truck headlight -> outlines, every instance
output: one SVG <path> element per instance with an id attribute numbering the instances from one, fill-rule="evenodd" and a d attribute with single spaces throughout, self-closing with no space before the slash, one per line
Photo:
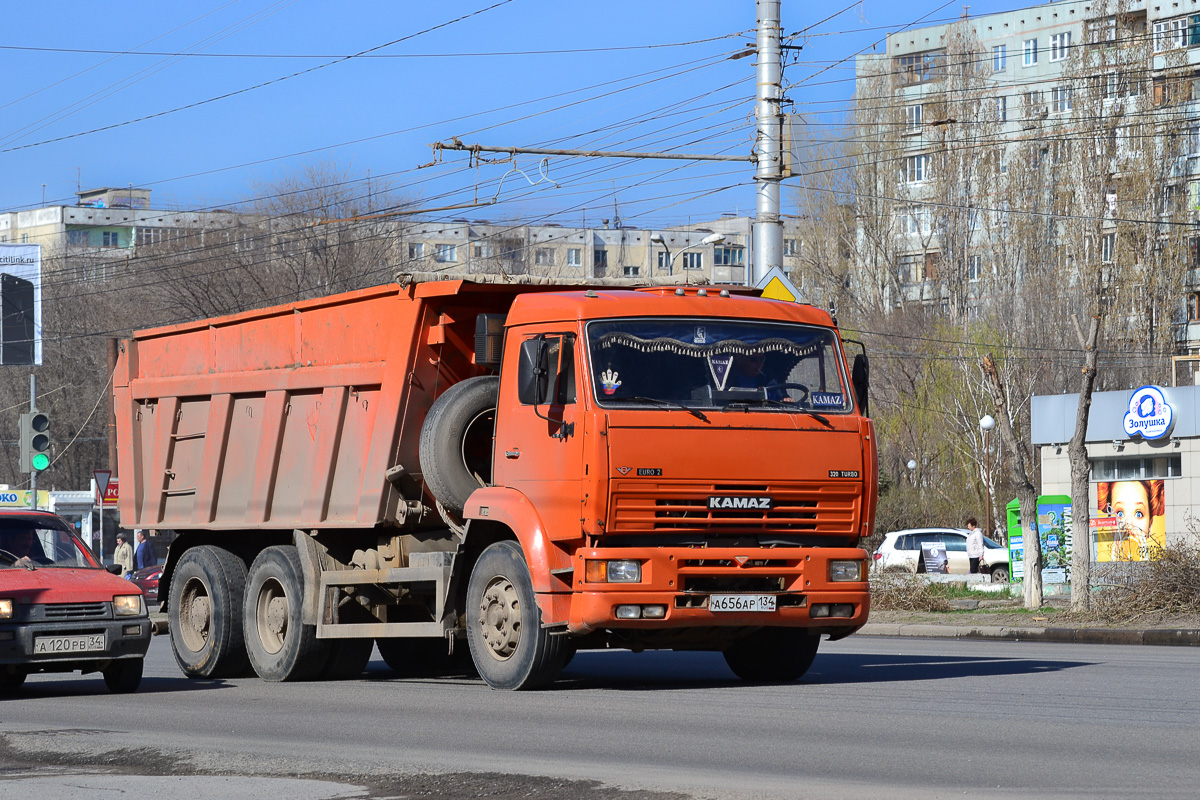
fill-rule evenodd
<path id="1" fill-rule="evenodd" d="M 115 615 L 120 616 L 133 616 L 145 614 L 142 595 L 122 595 L 114 596 L 113 601 L 113 606 Z"/>
<path id="2" fill-rule="evenodd" d="M 641 562 L 636 560 L 587 560 L 585 564 L 585 580 L 594 583 L 636 583 L 641 582 Z"/>
<path id="3" fill-rule="evenodd" d="M 832 582 L 861 582 L 863 573 L 863 562 L 860 560 L 834 560 L 830 562 L 829 571 L 829 580 Z"/>
<path id="4" fill-rule="evenodd" d="M 0 599 L 0 619 L 8 619 L 12 618 L 13 612 L 13 601 L 10 599 Z"/>

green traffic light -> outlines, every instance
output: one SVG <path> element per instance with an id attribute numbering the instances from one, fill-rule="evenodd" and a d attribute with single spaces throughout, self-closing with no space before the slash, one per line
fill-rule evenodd
<path id="1" fill-rule="evenodd" d="M 46 469 L 50 464 L 50 459 L 48 454 L 44 453 L 35 453 L 31 459 L 32 467 L 36 470 L 41 471 Z"/>

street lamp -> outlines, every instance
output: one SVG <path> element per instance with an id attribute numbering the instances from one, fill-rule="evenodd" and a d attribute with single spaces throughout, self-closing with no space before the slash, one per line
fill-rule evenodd
<path id="1" fill-rule="evenodd" d="M 985 415 L 979 421 L 980 428 L 983 432 L 983 439 L 985 454 L 985 482 L 986 524 L 985 533 L 990 539 L 992 536 L 992 528 L 990 482 L 991 478 L 990 471 L 990 432 L 995 425 L 995 419 L 989 415 Z"/>
<path id="2" fill-rule="evenodd" d="M 667 253 L 668 263 L 669 275 L 673 275 L 673 265 L 680 254 L 691 248 L 708 245 L 713 245 L 723 243 L 726 238 L 723 234 L 715 233 L 705 237 L 699 242 L 695 244 L 685 246 L 672 255 L 662 234 L 655 233 L 650 236 L 650 241 L 655 244 L 661 245 Z"/>

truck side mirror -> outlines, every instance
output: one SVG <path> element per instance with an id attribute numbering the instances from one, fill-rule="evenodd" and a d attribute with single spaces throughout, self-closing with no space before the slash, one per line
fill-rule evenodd
<path id="1" fill-rule="evenodd" d="M 535 405 L 545 402 L 549 385 L 549 373 L 544 362 L 546 345 L 544 336 L 540 335 L 522 342 L 518 370 L 518 399 L 522 405 Z"/>
<path id="2" fill-rule="evenodd" d="M 855 356 L 852 369 L 852 378 L 859 407 L 863 416 L 869 416 L 868 404 L 869 390 L 869 362 L 864 352 Z"/>

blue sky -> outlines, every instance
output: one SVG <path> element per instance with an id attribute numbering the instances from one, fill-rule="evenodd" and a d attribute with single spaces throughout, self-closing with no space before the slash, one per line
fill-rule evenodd
<path id="1" fill-rule="evenodd" d="M 119 5 L 72 2 L 11 5 L 0 41 L 0 71 L 7 77 L 0 98 L 0 211 L 51 203 L 73 203 L 75 189 L 132 185 L 153 188 L 154 207 L 213 208 L 249 200 L 281 176 L 324 160 L 392 184 L 401 195 L 425 207 L 498 199 L 498 203 L 452 215 L 590 225 L 617 212 L 626 223 L 648 228 L 754 210 L 749 164 L 551 159 L 547 181 L 535 186 L 505 164 L 467 168 L 466 154 L 447 152 L 438 166 L 416 169 L 434 159 L 428 143 L 457 136 L 465 142 L 500 145 L 746 154 L 751 146 L 755 59 L 727 59 L 753 39 L 754 0 L 447 0 L 438 4 L 408 0 L 226 0 L 174 3 L 127 0 Z M 855 5 L 782 1 L 785 33 L 811 28 L 784 75 L 797 109 L 814 120 L 833 120 L 845 112 L 853 90 L 853 56 L 905 24 L 944 21 L 962 14 L 962 5 L 867 0 Z M 1018 4 L 976 2 L 973 15 L 1022 7 Z M 525 155 L 515 166 L 536 181 L 539 160 Z"/>

